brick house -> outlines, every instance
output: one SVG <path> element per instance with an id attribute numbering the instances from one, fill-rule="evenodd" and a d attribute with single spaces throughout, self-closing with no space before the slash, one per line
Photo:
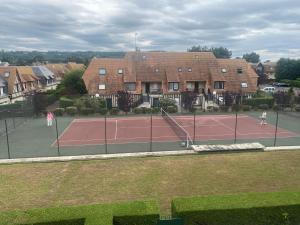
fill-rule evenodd
<path id="1" fill-rule="evenodd" d="M 122 59 L 100 58 L 93 58 L 90 63 L 83 76 L 86 87 L 90 95 L 113 94 L 120 90 L 127 90 L 133 93 L 138 94 L 160 95 L 161 94 L 175 94 L 187 89 L 199 93 L 205 92 L 218 93 L 226 91 L 248 93 L 254 93 L 257 88 L 257 82 L 258 76 L 248 63 L 242 59 L 216 59 L 212 52 L 128 52 Z"/>

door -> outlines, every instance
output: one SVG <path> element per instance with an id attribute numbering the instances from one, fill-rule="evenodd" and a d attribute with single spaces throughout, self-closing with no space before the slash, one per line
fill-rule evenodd
<path id="1" fill-rule="evenodd" d="M 150 83 L 145 83 L 145 90 L 148 95 L 150 92 Z"/>
<path id="2" fill-rule="evenodd" d="M 112 108 L 112 98 L 106 98 L 106 105 L 108 110 L 111 110 Z"/>
<path id="3" fill-rule="evenodd" d="M 199 93 L 199 82 L 195 82 L 195 86 L 194 91 L 195 93 Z"/>

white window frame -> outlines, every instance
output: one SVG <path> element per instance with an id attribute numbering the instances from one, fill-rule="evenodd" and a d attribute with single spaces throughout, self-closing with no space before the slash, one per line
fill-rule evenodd
<path id="1" fill-rule="evenodd" d="M 192 72 L 192 68 L 190 66 L 188 69 L 188 72 Z"/>
<path id="2" fill-rule="evenodd" d="M 225 87 L 225 82 L 223 81 L 214 81 L 214 89 L 224 89 Z M 219 85 L 216 85 L 217 84 Z"/>
<path id="3" fill-rule="evenodd" d="M 243 74 L 243 69 L 241 68 L 237 68 L 237 74 Z"/>
<path id="4" fill-rule="evenodd" d="M 159 68 L 155 68 L 155 72 L 158 73 L 159 73 Z"/>
<path id="5" fill-rule="evenodd" d="M 168 85 L 168 90 L 171 91 L 179 91 L 179 82 L 169 82 Z M 177 86 L 177 88 L 174 87 Z"/>
<path id="6" fill-rule="evenodd" d="M 10 72 L 5 72 L 4 75 L 4 77 L 8 78 L 10 76 Z"/>
<path id="7" fill-rule="evenodd" d="M 178 72 L 182 72 L 182 67 L 179 67 L 178 70 Z"/>
<path id="8" fill-rule="evenodd" d="M 119 68 L 117 72 L 119 74 L 123 74 L 123 69 L 121 68 Z"/>
<path id="9" fill-rule="evenodd" d="M 125 87 L 127 91 L 136 91 L 136 83 L 132 82 L 127 82 L 129 83 L 125 83 Z M 130 85 L 134 85 L 134 88 L 128 88 L 130 87 L 132 86 Z"/>
<path id="10" fill-rule="evenodd" d="M 106 90 L 106 84 L 99 84 L 98 87 L 99 90 Z"/>
<path id="11" fill-rule="evenodd" d="M 106 75 L 106 69 L 104 68 L 99 68 L 99 75 L 103 76 Z"/>
<path id="12" fill-rule="evenodd" d="M 248 83 L 246 82 L 241 82 L 241 88 L 248 88 Z"/>
<path id="13" fill-rule="evenodd" d="M 223 73 L 227 73 L 227 69 L 226 68 L 222 68 L 221 72 Z"/>

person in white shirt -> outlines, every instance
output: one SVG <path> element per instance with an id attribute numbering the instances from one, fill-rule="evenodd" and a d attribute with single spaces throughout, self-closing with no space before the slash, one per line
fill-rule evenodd
<path id="1" fill-rule="evenodd" d="M 266 119 L 267 115 L 266 111 L 264 111 L 261 116 L 261 118 L 260 116 L 261 120 L 260 124 L 262 125 L 266 125 L 267 124 Z"/>

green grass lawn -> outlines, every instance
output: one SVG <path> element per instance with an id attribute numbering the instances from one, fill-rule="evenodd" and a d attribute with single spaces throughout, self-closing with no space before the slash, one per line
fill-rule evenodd
<path id="1" fill-rule="evenodd" d="M 163 214 L 170 213 L 171 198 L 182 196 L 208 195 L 221 194 L 232 194 L 246 192 L 300 191 L 300 151 L 281 151 L 279 152 L 261 152 L 199 155 L 164 157 L 134 158 L 86 161 L 79 161 L 55 163 L 0 165 L 0 211 L 4 211 L 16 209 L 26 209 L 40 207 L 52 207 L 56 206 L 111 202 L 153 198 L 158 200 Z"/>

